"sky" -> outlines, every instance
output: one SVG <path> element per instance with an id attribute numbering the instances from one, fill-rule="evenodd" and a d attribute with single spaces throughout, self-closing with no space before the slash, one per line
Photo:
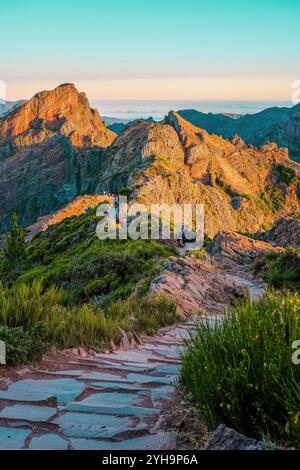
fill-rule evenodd
<path id="1" fill-rule="evenodd" d="M 197 0 L 88 0 L 80 1 L 0 0 L 0 81 L 5 83 L 7 99 L 29 98 L 39 90 L 53 88 L 61 83 L 72 82 L 92 100 L 144 100 L 148 99 L 163 100 L 290 100 L 292 83 L 300 78 L 300 0 L 254 0 L 250 1 L 222 0 L 209 1 Z"/>

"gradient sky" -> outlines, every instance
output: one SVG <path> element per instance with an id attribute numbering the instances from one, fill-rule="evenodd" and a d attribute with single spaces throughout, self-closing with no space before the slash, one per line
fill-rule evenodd
<path id="1" fill-rule="evenodd" d="M 300 4 L 299 0 L 206 1 L 196 0 L 108 0 L 62 1 L 54 0 L 44 3 L 39 0 L 0 0 L 0 79 L 6 82 L 7 99 L 28 98 L 41 89 L 51 88 L 63 82 L 73 82 L 92 99 L 169 99 L 290 100 L 292 81 L 300 79 Z"/>

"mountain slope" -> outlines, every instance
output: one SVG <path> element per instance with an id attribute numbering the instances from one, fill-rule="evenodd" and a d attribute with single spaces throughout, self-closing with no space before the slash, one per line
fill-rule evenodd
<path id="1" fill-rule="evenodd" d="M 282 215 L 299 213 L 299 186 L 300 166 L 289 159 L 286 149 L 278 149 L 275 144 L 268 144 L 259 149 L 245 144 L 241 139 L 235 138 L 230 141 L 218 136 L 209 134 L 186 121 L 176 113 L 171 112 L 162 123 L 139 122 L 127 128 L 122 133 L 107 150 L 103 162 L 103 170 L 98 179 L 97 191 L 110 191 L 117 192 L 122 187 L 129 187 L 132 191 L 131 197 L 147 205 L 154 203 L 177 203 L 205 202 L 205 222 L 207 235 L 213 236 L 219 230 L 231 230 L 256 231 L 271 224 Z"/>
<path id="2" fill-rule="evenodd" d="M 299 215 L 300 181 L 300 166 L 289 159 L 287 150 L 277 148 L 276 144 L 267 144 L 258 149 L 237 137 L 227 140 L 198 127 L 183 119 L 178 113 L 172 112 L 160 123 L 141 120 L 129 124 L 118 137 L 106 128 L 97 111 L 91 109 L 84 94 L 77 91 L 74 85 L 65 84 L 51 91 L 41 92 L 0 120 L 0 220 L 2 233 L 8 229 L 12 212 L 17 211 L 22 224 L 27 226 L 36 222 L 38 218 L 53 213 L 73 200 L 79 195 L 88 194 L 118 193 L 123 187 L 132 199 L 148 205 L 152 203 L 205 203 L 205 230 L 210 237 L 220 230 L 256 231 L 268 228 L 281 217 Z"/>
<path id="3" fill-rule="evenodd" d="M 30 225 L 39 217 L 53 212 L 66 204 L 87 189 L 90 184 L 85 182 L 98 166 L 104 148 L 110 145 L 116 135 L 106 128 L 100 117 L 98 112 L 90 108 L 85 93 L 79 93 L 72 84 L 64 84 L 51 91 L 43 91 L 5 116 L 0 121 L 0 196 L 1 200 L 0 215 L 0 231 L 5 231 L 9 227 L 11 212 L 17 211 L 23 225 Z"/>
<path id="4" fill-rule="evenodd" d="M 254 114 L 247 114 L 236 120 L 222 114 L 213 114 L 211 113 L 205 114 L 195 110 L 181 110 L 177 112 L 185 119 L 197 126 L 205 129 L 209 132 L 221 135 L 225 138 L 230 138 L 235 134 L 239 135 L 246 143 L 259 146 L 268 142 L 274 142 L 280 147 L 288 147 L 291 158 L 300 160 L 300 122 L 299 118 L 300 108 L 300 103 L 292 108 L 280 107 L 273 107 Z"/>

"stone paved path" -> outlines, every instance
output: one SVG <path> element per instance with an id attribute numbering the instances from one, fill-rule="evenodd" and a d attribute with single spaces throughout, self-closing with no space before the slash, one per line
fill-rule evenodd
<path id="1" fill-rule="evenodd" d="M 0 390 L 0 449 L 95 449 L 104 450 L 127 449 L 176 449 L 176 434 L 159 431 L 162 407 L 169 406 L 175 392 L 174 385 L 178 376 L 180 362 L 179 355 L 184 343 L 184 339 L 195 329 L 195 322 L 189 322 L 165 329 L 152 338 L 145 337 L 143 347 L 97 355 L 92 357 L 60 361 L 59 365 L 63 370 L 57 370 L 57 363 L 48 360 L 46 370 L 33 370 L 20 380 L 9 385 L 6 390 Z"/>
<path id="2" fill-rule="evenodd" d="M 52 360 L 47 361 L 43 370 L 29 370 L 21 380 L 12 383 L 4 390 L 0 390 L 0 449 L 75 449 L 98 450 L 151 449 L 156 450 L 165 449 L 172 450 L 176 449 L 176 433 L 159 431 L 163 408 L 171 406 L 175 391 L 174 386 L 178 377 L 180 364 L 180 352 L 184 346 L 184 340 L 195 331 L 196 322 L 191 320 L 182 324 L 162 330 L 155 336 L 142 338 L 143 346 L 84 358 Z M 249 288 L 252 298 L 258 298 L 262 291 L 262 285 L 239 277 L 239 282 L 244 282 Z M 212 324 L 222 318 L 218 315 L 209 317 Z"/>

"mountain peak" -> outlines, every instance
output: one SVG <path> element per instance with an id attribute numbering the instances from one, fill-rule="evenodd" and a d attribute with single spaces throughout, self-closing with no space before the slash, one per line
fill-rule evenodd
<path id="1" fill-rule="evenodd" d="M 180 115 L 174 111 L 170 111 L 168 115 L 165 119 L 164 123 L 173 126 L 176 131 L 179 135 L 181 141 L 185 148 L 189 148 L 198 145 L 204 144 L 208 147 L 215 151 L 220 151 L 226 153 L 230 153 L 234 150 L 234 146 L 227 140 L 225 140 L 220 136 L 214 134 L 210 134 L 205 130 L 198 127 L 186 120 Z"/>
<path id="2" fill-rule="evenodd" d="M 87 145 L 106 147 L 114 140 L 115 134 L 106 128 L 97 110 L 91 109 L 85 93 L 80 93 L 72 82 L 60 85 L 52 90 L 46 90 L 38 93 L 29 100 L 7 115 L 0 120 L 0 146 L 10 141 L 17 147 L 26 147 L 41 142 L 55 134 L 69 137 L 72 143 L 76 147 L 83 147 Z"/>

